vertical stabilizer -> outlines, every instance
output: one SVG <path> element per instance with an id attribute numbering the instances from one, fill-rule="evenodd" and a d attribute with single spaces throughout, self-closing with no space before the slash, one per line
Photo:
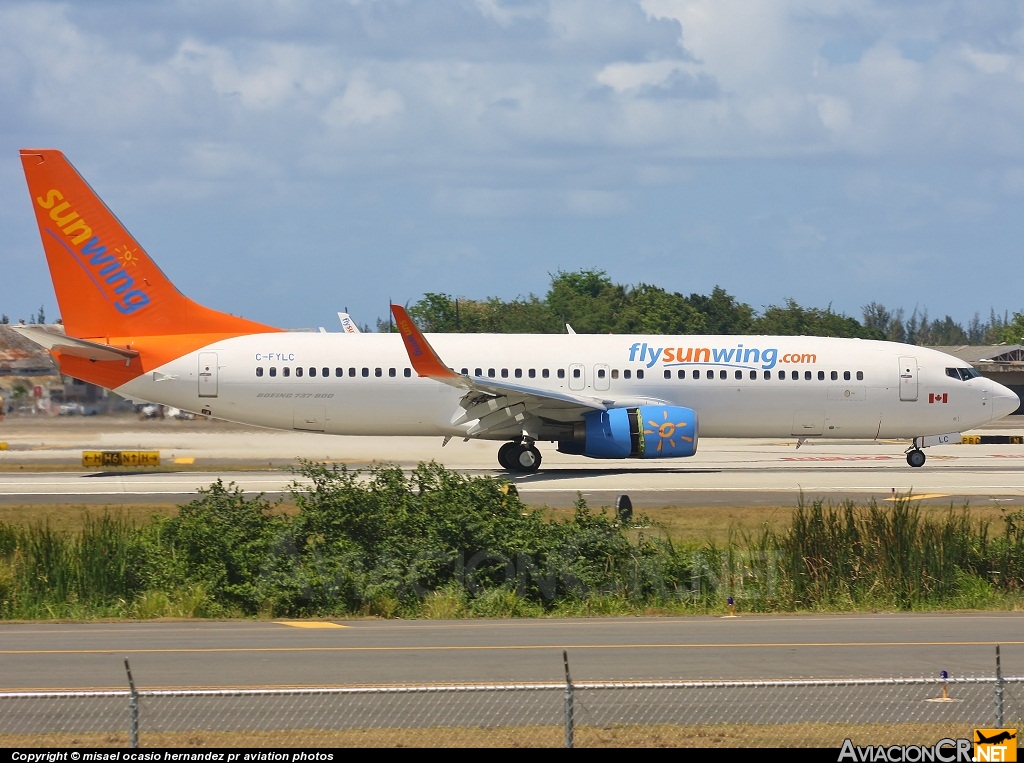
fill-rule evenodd
<path id="1" fill-rule="evenodd" d="M 79 338 L 138 337 L 189 334 L 237 335 L 278 330 L 271 327 L 201 306 L 179 292 L 60 151 L 49 149 L 22 149 L 21 157 L 66 334 Z"/>

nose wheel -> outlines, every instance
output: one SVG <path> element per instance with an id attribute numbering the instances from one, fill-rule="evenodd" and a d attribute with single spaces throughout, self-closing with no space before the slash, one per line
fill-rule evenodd
<path id="1" fill-rule="evenodd" d="M 907 463 L 912 467 L 917 468 L 923 466 L 926 460 L 926 455 L 921 449 L 913 448 L 907 451 L 906 456 Z"/>
<path id="2" fill-rule="evenodd" d="M 505 443 L 499 450 L 497 458 L 499 465 L 509 471 L 519 473 L 533 473 L 539 469 L 542 458 L 541 453 L 532 442 L 520 442 L 513 441 Z"/>

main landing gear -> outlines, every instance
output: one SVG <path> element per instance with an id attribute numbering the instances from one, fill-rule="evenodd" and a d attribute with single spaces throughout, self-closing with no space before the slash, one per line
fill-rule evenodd
<path id="1" fill-rule="evenodd" d="M 497 456 L 498 462 L 502 467 L 511 472 L 528 473 L 536 472 L 540 466 L 542 458 L 541 454 L 532 441 L 510 441 L 501 446 Z"/>
<path id="2" fill-rule="evenodd" d="M 906 458 L 907 462 L 911 467 L 918 468 L 924 465 L 927 457 L 923 451 L 915 446 L 912 446 L 906 453 Z"/>

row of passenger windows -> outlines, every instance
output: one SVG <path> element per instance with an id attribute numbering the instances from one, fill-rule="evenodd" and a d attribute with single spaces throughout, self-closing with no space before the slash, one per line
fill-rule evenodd
<path id="1" fill-rule="evenodd" d="M 358 369 L 351 366 L 347 369 L 336 367 L 333 376 L 338 377 L 354 377 L 358 376 L 367 377 L 371 376 L 382 377 L 386 375 L 393 378 L 398 376 L 400 370 L 403 377 L 412 377 L 412 369 L 408 368 L 402 369 L 391 368 L 385 369 L 379 367 L 372 369 L 365 367 Z M 331 377 L 331 369 L 327 367 L 318 368 L 314 367 L 305 368 L 284 366 L 281 370 L 281 376 L 290 377 L 294 371 L 294 377 L 302 377 L 306 375 L 310 377 Z M 266 375 L 270 377 L 278 377 L 278 371 L 277 367 L 269 367 L 266 371 Z M 256 377 L 263 377 L 265 373 L 264 367 L 256 367 Z"/>
<path id="2" fill-rule="evenodd" d="M 830 380 L 837 381 L 840 377 L 840 372 L 832 370 L 826 377 L 826 371 L 820 370 L 815 373 L 808 370 L 802 374 L 804 380 L 812 380 L 816 377 L 820 381 Z M 750 380 L 761 378 L 766 379 L 773 379 L 773 372 L 769 370 L 758 371 L 750 370 L 747 374 Z M 786 370 L 778 370 L 775 377 L 781 380 L 788 379 L 797 380 L 801 378 L 801 372 L 794 370 L 790 371 L 788 378 Z M 729 379 L 729 372 L 725 369 L 720 369 L 717 375 L 720 379 Z M 676 373 L 676 378 L 684 380 L 687 376 L 687 370 L 679 369 Z M 844 371 L 841 378 L 845 381 L 850 381 L 854 374 L 850 371 Z M 743 379 L 745 374 L 743 370 L 734 370 L 734 378 L 738 380 Z M 693 369 L 691 374 L 693 380 L 702 378 L 701 370 Z M 705 378 L 714 379 L 716 375 L 715 370 L 709 369 L 705 373 Z M 856 371 L 856 380 L 861 381 L 865 378 L 863 371 Z M 672 379 L 672 371 L 665 369 L 663 378 Z"/>
<path id="3" fill-rule="evenodd" d="M 407 378 L 412 376 L 412 369 L 353 367 L 346 368 L 335 367 L 333 377 L 386 377 L 394 378 L 400 375 Z M 331 368 L 297 367 L 284 366 L 281 370 L 281 377 L 289 377 L 294 373 L 294 377 L 331 377 Z M 690 378 L 697 380 L 701 378 L 725 380 L 729 378 L 729 371 L 708 369 L 702 373 L 700 369 L 692 369 L 689 373 Z M 743 379 L 746 373 L 749 379 L 773 379 L 772 370 L 750 370 L 746 372 L 737 368 L 732 375 L 737 380 Z M 485 373 L 488 378 L 502 377 L 524 378 L 524 369 L 500 369 L 488 368 Z M 596 375 L 598 379 L 620 379 L 619 369 L 597 368 Z M 644 369 L 623 369 L 620 377 L 627 379 L 636 378 L 645 379 Z M 818 380 L 838 381 L 841 373 L 833 370 L 826 376 L 826 371 L 818 370 L 815 375 Z M 799 380 L 802 372 L 791 370 L 788 377 L 786 370 L 778 370 L 773 378 Z M 571 371 L 572 379 L 582 378 L 583 368 L 573 367 Z M 674 376 L 681 381 L 689 376 L 686 369 L 678 369 Z M 268 367 L 265 372 L 268 377 L 278 377 L 277 367 Z M 526 369 L 526 378 L 538 378 L 538 369 Z M 546 379 L 551 377 L 550 369 L 539 369 L 539 377 Z M 556 379 L 566 378 L 566 369 L 558 368 L 555 372 Z M 804 380 L 814 380 L 815 373 L 808 370 L 802 374 Z M 849 382 L 853 377 L 852 371 L 842 371 L 842 379 Z M 667 368 L 664 372 L 664 379 L 673 379 L 673 371 Z M 264 367 L 256 367 L 256 377 L 263 377 L 265 373 Z M 484 369 L 476 367 L 474 376 L 485 377 Z M 858 370 L 855 375 L 858 381 L 864 380 L 864 373 Z M 469 375 L 469 368 L 461 368 L 462 375 Z"/>

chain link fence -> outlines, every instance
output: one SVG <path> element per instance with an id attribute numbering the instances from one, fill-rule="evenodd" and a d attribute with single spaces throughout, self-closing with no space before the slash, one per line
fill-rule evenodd
<path id="1" fill-rule="evenodd" d="M 970 738 L 974 728 L 1024 727 L 1024 676 L 989 676 L 981 677 L 733 681 L 657 681 L 573 682 L 566 663 L 565 681 L 557 683 L 434 685 L 208 690 L 36 692 L 0 693 L 0 747 L 306 747 L 711 747 L 840 747 L 847 738 L 866 744 L 934 744 L 942 738 Z"/>

